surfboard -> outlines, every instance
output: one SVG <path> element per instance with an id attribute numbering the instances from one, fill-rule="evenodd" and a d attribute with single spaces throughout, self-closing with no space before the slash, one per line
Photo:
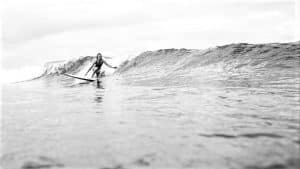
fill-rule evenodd
<path id="1" fill-rule="evenodd" d="M 92 82 L 97 80 L 97 78 L 89 78 L 81 77 L 69 74 L 66 73 L 64 74 L 63 75 L 74 78 L 82 80 L 86 80 L 87 81 Z M 98 78 L 98 80 L 99 80 L 99 79 Z"/>

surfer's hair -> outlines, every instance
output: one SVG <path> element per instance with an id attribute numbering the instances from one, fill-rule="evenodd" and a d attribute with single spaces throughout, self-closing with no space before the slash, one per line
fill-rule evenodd
<path id="1" fill-rule="evenodd" d="M 99 59 L 97 58 L 102 59 L 102 54 L 100 53 L 98 53 L 96 57 L 96 59 Z"/>

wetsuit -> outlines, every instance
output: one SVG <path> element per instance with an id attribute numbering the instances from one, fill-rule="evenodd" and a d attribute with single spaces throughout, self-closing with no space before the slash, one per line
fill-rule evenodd
<path id="1" fill-rule="evenodd" d="M 100 74 L 100 70 L 103 64 L 104 63 L 102 59 L 98 60 L 95 62 L 95 67 L 96 69 L 93 74 L 92 77 L 93 77 L 95 73 L 97 77 L 98 78 Z"/>

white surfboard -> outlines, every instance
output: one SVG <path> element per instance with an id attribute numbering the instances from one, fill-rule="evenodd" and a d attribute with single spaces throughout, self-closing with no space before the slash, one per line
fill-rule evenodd
<path id="1" fill-rule="evenodd" d="M 81 77 L 69 74 L 66 73 L 64 74 L 63 75 L 74 78 L 82 80 L 84 80 L 92 82 L 97 80 L 97 78 L 91 78 Z M 100 80 L 99 78 L 98 80 Z"/>

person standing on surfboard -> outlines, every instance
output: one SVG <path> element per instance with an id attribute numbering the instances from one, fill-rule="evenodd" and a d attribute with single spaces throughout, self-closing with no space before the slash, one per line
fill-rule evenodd
<path id="1" fill-rule="evenodd" d="M 96 73 L 97 80 L 98 79 L 100 75 L 100 71 L 103 64 L 104 64 L 109 67 L 115 69 L 118 67 L 114 67 L 110 65 L 104 60 L 103 61 L 102 54 L 100 53 L 97 54 L 97 59 L 88 70 L 85 75 L 87 75 L 90 70 L 94 67 L 95 67 L 95 69 L 92 75 L 93 78 Z"/>

